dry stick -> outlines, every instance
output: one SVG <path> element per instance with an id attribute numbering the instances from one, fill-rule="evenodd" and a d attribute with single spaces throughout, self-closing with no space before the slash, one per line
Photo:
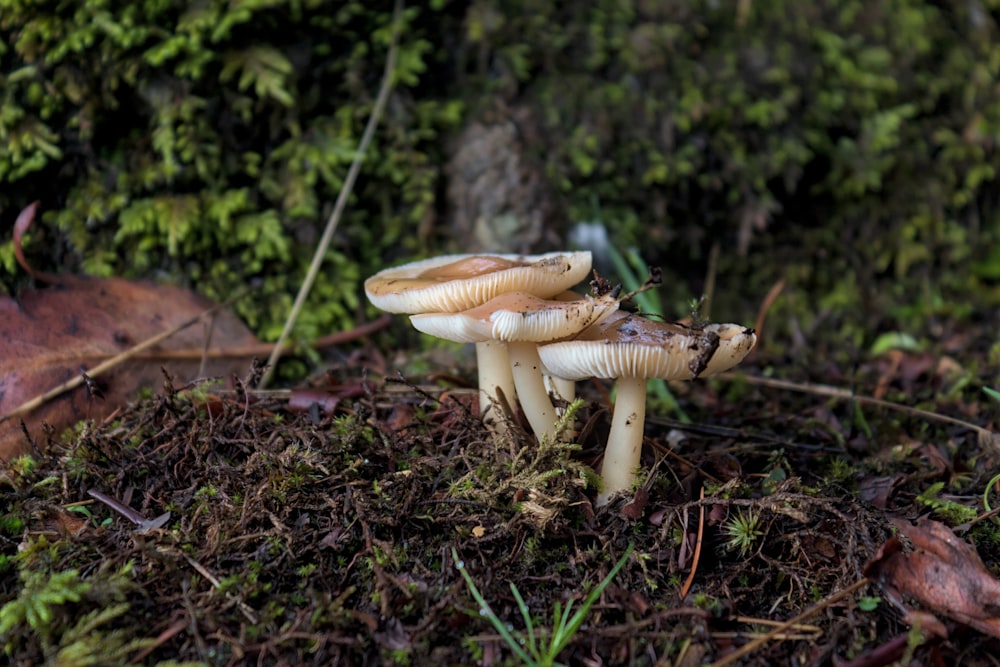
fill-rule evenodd
<path id="1" fill-rule="evenodd" d="M 710 667 L 724 667 L 735 662 L 773 639 L 790 628 L 811 617 L 842 599 L 852 594 L 869 583 L 868 578 L 863 578 L 847 588 L 832 595 L 817 603 L 791 619 L 776 626 L 768 632 L 721 659 L 711 664 Z"/>
<path id="2" fill-rule="evenodd" d="M 142 664 L 149 655 L 154 651 L 186 628 L 190 621 L 190 617 L 184 617 L 175 622 L 156 637 L 150 645 L 140 651 L 131 659 L 130 664 L 136 665 Z"/>
<path id="3" fill-rule="evenodd" d="M 783 277 L 777 281 L 770 289 L 764 299 L 759 309 L 755 323 L 755 329 L 758 338 L 757 343 L 758 348 L 762 346 L 764 338 L 764 326 L 766 319 L 768 313 L 780 294 L 783 290 L 785 285 L 785 281 Z"/>
<path id="4" fill-rule="evenodd" d="M 200 574 L 217 590 L 221 590 L 222 586 L 218 578 L 214 576 L 211 572 L 200 563 L 185 553 L 180 553 L 193 568 Z M 225 594 L 229 599 L 233 600 L 246 619 L 254 626 L 259 622 L 257 616 L 250 607 L 233 593 L 229 592 Z"/>
<path id="5" fill-rule="evenodd" d="M 700 554 L 702 545 L 704 525 L 705 505 L 701 504 L 699 511 L 699 521 L 694 554 L 693 554 L 691 570 L 679 594 L 680 599 L 683 600 L 689 592 L 695 577 L 700 559 Z M 704 501 L 704 487 L 702 487 L 700 493 L 700 500 Z"/>
<path id="6" fill-rule="evenodd" d="M 248 345 L 202 350 L 189 349 L 167 350 L 135 354 L 133 358 L 151 360 L 163 360 L 224 359 L 265 356 L 272 352 L 277 343 L 259 343 Z M 376 319 L 349 330 L 336 332 L 320 337 L 312 342 L 311 347 L 317 350 L 342 344 L 366 337 L 388 326 L 393 316 L 386 314 Z M 70 357 L 45 357 L 50 362 L 72 361 L 79 360 L 78 356 Z M 88 354 L 86 358 L 90 360 L 108 359 L 116 355 L 108 354 Z M 284 351 L 290 351 L 293 346 L 286 343 Z"/>
<path id="7" fill-rule="evenodd" d="M 392 77 L 396 63 L 400 21 L 402 13 L 403 0 L 396 0 L 394 9 L 392 38 L 378 95 L 357 150 L 323 234 L 318 244 L 306 276 L 301 286 L 283 330 L 269 358 L 264 372 L 258 384 L 258 389 L 264 388 L 270 380 L 293 327 L 317 276 L 325 254 L 331 242 L 357 177 L 367 149 L 372 140 L 377 125 L 386 105 L 392 85 Z"/>
<path id="8" fill-rule="evenodd" d="M 739 378 L 747 383 L 846 400 L 853 400 L 859 403 L 882 407 L 930 420 L 953 424 L 969 429 L 992 442 L 997 440 L 998 434 L 986 428 L 955 418 L 921 409 L 863 395 L 859 395 L 845 389 L 823 384 L 802 384 L 776 379 L 728 372 L 714 376 L 726 379 L 732 379 Z"/>
<path id="9" fill-rule="evenodd" d="M 139 343 L 131 348 L 104 361 L 46 392 L 23 403 L 4 415 L 0 416 L 0 423 L 27 413 L 70 390 L 77 388 L 86 382 L 88 378 L 96 377 L 166 339 L 180 331 L 195 324 L 208 316 L 213 315 L 229 303 L 223 302 L 209 309 L 171 329 L 160 333 Z"/>

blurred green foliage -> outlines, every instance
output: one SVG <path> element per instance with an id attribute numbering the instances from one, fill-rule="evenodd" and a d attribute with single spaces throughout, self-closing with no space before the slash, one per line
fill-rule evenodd
<path id="1" fill-rule="evenodd" d="M 0 159 L 0 204 L 7 219 L 31 200 L 41 198 L 45 224 L 35 227 L 28 248 L 41 264 L 96 275 L 153 276 L 186 283 L 215 298 L 223 298 L 245 285 L 252 284 L 252 297 L 237 304 L 238 311 L 264 339 L 277 337 L 314 245 L 353 158 L 379 86 L 392 33 L 393 3 L 268 0 L 184 2 L 177 0 L 63 2 L 0 0 Z M 456 101 L 435 101 L 433 83 L 421 87 L 428 99 L 417 99 L 410 91 L 435 69 L 440 50 L 426 36 L 427 26 L 440 26 L 434 8 L 406 8 L 402 24 L 393 102 L 366 159 L 362 177 L 296 335 L 306 339 L 353 323 L 359 308 L 359 285 L 363 273 L 381 265 L 387 247 L 410 253 L 420 251 L 413 229 L 434 207 L 440 161 L 440 133 L 458 124 L 463 105 Z M 9 241 L 0 252 L 7 283 L 16 270 Z"/>
<path id="2" fill-rule="evenodd" d="M 779 276 L 803 288 L 781 300 L 800 311 L 867 306 L 897 321 L 944 312 L 969 313 L 960 296 L 973 292 L 1000 304 L 1000 229 L 997 188 L 1000 123 L 1000 0 L 943 4 L 922 0 L 822 0 L 811 2 L 605 0 L 556 4 L 545 0 L 439 0 L 406 10 L 395 91 L 324 272 L 296 333 L 303 339 L 350 323 L 362 305 L 359 286 L 363 276 L 398 257 L 455 247 L 441 221 L 445 139 L 464 119 L 514 105 L 531 109 L 530 154 L 541 166 L 565 220 L 587 220 L 596 200 L 621 247 L 639 246 L 645 260 L 681 270 L 702 268 L 710 241 L 724 242 L 720 269 L 758 299 Z M 254 297 L 238 309 L 262 337 L 275 338 L 372 107 L 390 37 L 391 2 L 298 0 L 87 2 L 0 0 L 0 202 L 6 216 L 38 197 L 59 234 L 39 227 L 29 248 L 70 270 L 185 280 L 216 299 L 252 283 Z M 784 249 L 788 261 L 761 267 L 747 248 L 770 257 Z M 10 244 L 0 247 L 0 270 L 15 274 Z"/>
<path id="3" fill-rule="evenodd" d="M 588 219 L 592 198 L 599 200 L 606 219 L 621 221 L 614 232 L 622 248 L 638 244 L 646 260 L 676 269 L 692 256 L 691 267 L 704 271 L 705 251 L 714 239 L 723 240 L 723 275 L 755 287 L 758 300 L 779 275 L 805 287 L 801 310 L 816 310 L 817 287 L 835 301 L 856 305 L 883 298 L 898 309 L 888 314 L 902 319 L 944 310 L 974 291 L 999 304 L 998 139 L 1000 135 L 1000 1 L 937 3 L 925 0 L 713 1 L 600 0 L 590 3 L 551 3 L 544 0 L 476 0 L 469 11 L 466 39 L 481 46 L 480 68 L 496 74 L 490 83 L 497 91 L 515 90 L 535 108 L 546 141 L 537 154 L 575 221 Z M 738 256 L 749 247 L 772 258 L 782 244 L 790 261 L 773 267 Z M 876 280 L 889 286 L 877 295 Z"/>

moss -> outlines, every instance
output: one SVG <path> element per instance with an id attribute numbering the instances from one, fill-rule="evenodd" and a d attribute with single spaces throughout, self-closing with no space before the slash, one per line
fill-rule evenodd
<path id="1" fill-rule="evenodd" d="M 52 570 L 50 560 L 56 549 L 41 537 L 32 543 L 17 557 L 21 587 L 18 595 L 0 608 L 0 637 L 5 655 L 32 656 L 41 661 L 64 665 L 122 664 L 131 655 L 144 648 L 155 644 L 155 640 L 135 637 L 119 628 L 121 621 L 133 607 L 129 599 L 135 591 L 132 563 L 127 563 L 118 571 L 102 568 L 85 577 L 78 569 Z"/>
<path id="2" fill-rule="evenodd" d="M 482 85 L 532 109 L 539 125 L 536 153 L 570 220 L 590 220 L 593 200 L 599 201 L 618 246 L 639 246 L 647 260 L 670 267 L 697 288 L 711 241 L 723 243 L 721 272 L 761 295 L 785 272 L 797 272 L 810 292 L 843 292 L 851 279 L 869 285 L 861 301 L 867 312 L 885 312 L 888 302 L 909 310 L 891 318 L 928 318 L 941 313 L 995 270 L 995 244 L 1000 237 L 993 185 L 998 167 L 994 146 L 1000 111 L 995 94 L 1000 58 L 996 16 L 974 6 L 946 9 L 924 0 L 745 3 L 742 12 L 725 3 L 694 2 L 670 3 L 606 1 L 566 6 L 533 0 L 475 2 L 467 38 L 478 48 L 477 72 L 488 67 L 498 75 Z M 746 252 L 777 243 L 788 246 L 789 264 L 761 268 Z M 928 275 L 927 289 L 890 293 L 904 277 Z M 958 270 L 974 259 L 977 275 Z"/>
<path id="3" fill-rule="evenodd" d="M 158 276 L 193 285 L 211 297 L 224 298 L 249 284 L 254 297 L 237 302 L 236 308 L 264 338 L 275 338 L 301 279 L 316 238 L 353 158 L 380 79 L 391 35 L 392 5 L 276 1 L 188 3 L 169 0 L 85 3 L 68 12 L 61 3 L 6 0 L 0 3 L 0 139 L 8 149 L 0 152 L 0 209 L 10 212 L 40 197 L 46 213 L 28 248 L 40 265 L 97 275 Z M 365 164 L 357 193 L 296 335 L 305 338 L 352 324 L 357 314 L 360 277 L 378 265 L 389 247 L 419 250 L 408 238 L 434 201 L 440 133 L 457 123 L 462 104 L 432 96 L 416 99 L 410 89 L 433 93 L 425 78 L 441 59 L 440 49 L 425 37 L 443 19 L 434 8 L 408 8 L 404 13 L 393 103 Z M 0 251 L 0 269 L 9 276 L 16 272 L 9 243 Z M 52 246 L 53 234 L 64 240 Z"/>
<path id="4" fill-rule="evenodd" d="M 671 267 L 676 282 L 690 284 L 668 304 L 681 313 L 687 292 L 698 294 L 710 244 L 723 244 L 719 268 L 734 296 L 717 295 L 714 312 L 749 318 L 754 303 L 781 277 L 789 284 L 780 307 L 799 320 L 816 318 L 813 295 L 819 294 L 853 341 L 861 318 L 878 317 L 872 333 L 944 315 L 969 315 L 979 306 L 962 299 L 975 291 L 989 308 L 1000 304 L 1000 225 L 993 183 L 998 173 L 1000 42 L 993 2 L 944 8 L 927 0 L 740 3 L 619 0 L 560 5 L 540 0 L 472 0 L 468 3 L 442 2 L 406 9 L 394 95 L 321 276 L 294 335 L 303 340 L 351 324 L 364 307 L 360 279 L 388 261 L 456 244 L 442 217 L 444 140 L 464 120 L 510 114 L 556 201 L 544 239 L 559 239 L 570 221 L 591 220 L 596 204 L 619 247 L 637 246 L 648 262 Z M 7 212 L 42 197 L 47 213 L 27 248 L 37 262 L 100 275 L 167 276 L 220 300 L 248 286 L 253 296 L 235 307 L 261 337 L 276 338 L 372 106 L 389 41 L 391 8 L 356 1 L 332 4 L 288 0 L 188 3 L 166 0 L 85 3 L 68 13 L 55 1 L 0 0 L 0 184 L 0 206 Z M 16 270 L 10 245 L 0 246 L 0 268 L 10 285 Z M 761 266 L 752 251 L 789 260 Z"/>

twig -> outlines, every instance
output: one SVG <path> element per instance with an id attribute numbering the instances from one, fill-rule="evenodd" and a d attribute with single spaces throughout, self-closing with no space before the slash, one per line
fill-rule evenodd
<path id="1" fill-rule="evenodd" d="M 783 290 L 785 285 L 785 280 L 782 278 L 775 283 L 770 289 L 764 299 L 759 309 L 755 322 L 755 329 L 758 338 L 757 343 L 758 349 L 763 343 L 764 333 L 764 326 L 766 319 L 768 313 L 780 294 Z"/>
<path id="2" fill-rule="evenodd" d="M 161 350 L 147 353 L 143 352 L 131 356 L 136 359 L 157 360 L 167 361 L 171 360 L 224 359 L 262 357 L 271 353 L 277 343 L 258 343 L 247 345 L 218 348 L 205 350 L 199 349 Z M 366 337 L 387 327 L 391 322 L 393 316 L 386 314 L 374 320 L 357 326 L 349 330 L 335 332 L 321 337 L 313 341 L 310 346 L 313 350 L 320 350 Z M 46 357 L 47 361 L 54 363 L 64 361 L 79 361 L 81 357 L 74 355 L 63 357 Z M 111 353 L 96 353 L 85 356 L 89 360 L 99 360 L 114 357 Z M 284 352 L 292 349 L 292 344 L 286 344 Z"/>
<path id="3" fill-rule="evenodd" d="M 269 358 L 264 372 L 258 384 L 258 388 L 264 388 L 269 382 L 289 336 L 294 326 L 317 276 L 324 257 L 334 235 L 359 172 L 363 160 L 387 101 L 392 87 L 392 77 L 395 67 L 403 4 L 402 0 L 396 0 L 394 9 L 392 38 L 378 95 L 357 150 L 323 234 L 316 248 L 313 258 L 285 324 L 284 328 Z"/>
<path id="4" fill-rule="evenodd" d="M 692 559 L 692 563 L 691 570 L 680 592 L 679 597 L 681 601 L 686 597 L 693 583 L 698 567 L 703 539 L 704 523 L 705 507 L 703 503 L 699 510 L 699 520 L 694 553 Z M 702 487 L 700 493 L 700 500 L 704 500 L 704 487 Z"/>
<path id="5" fill-rule="evenodd" d="M 88 380 L 98 376 L 129 359 L 150 348 L 182 330 L 193 325 L 207 317 L 215 314 L 229 303 L 233 299 L 220 303 L 173 328 L 151 337 L 91 368 L 85 370 L 73 378 L 40 395 L 26 401 L 4 415 L 0 416 L 0 423 L 27 413 L 63 394 L 84 384 Z"/>
<path id="6" fill-rule="evenodd" d="M 993 431 L 969 422 L 945 415 L 868 396 L 856 394 L 849 390 L 828 385 L 809 383 L 802 384 L 784 380 L 726 372 L 714 377 L 729 379 L 739 378 L 750 384 L 782 389 L 852 401 L 864 404 L 882 407 L 930 420 L 957 425 L 971 430 L 990 442 L 997 442 L 999 435 Z"/>
<path id="7" fill-rule="evenodd" d="M 170 520 L 172 512 L 168 511 L 151 520 L 145 518 L 142 514 L 107 495 L 95 489 L 90 489 L 87 494 L 103 503 L 120 514 L 133 523 L 138 527 L 136 531 L 139 534 L 144 534 L 152 530 L 160 528 Z"/>
<path id="8" fill-rule="evenodd" d="M 130 664 L 136 665 L 143 664 L 145 660 L 150 654 L 182 631 L 188 626 L 190 619 L 186 617 L 178 620 L 162 632 L 154 639 L 153 643 L 147 646 L 138 653 L 131 659 Z"/>
<path id="9" fill-rule="evenodd" d="M 222 585 L 218 578 L 200 563 L 185 553 L 181 552 L 182 557 L 217 590 L 221 591 Z M 257 616 L 249 606 L 232 592 L 227 592 L 226 596 L 233 601 L 244 616 L 253 626 L 259 622 Z"/>
<path id="10" fill-rule="evenodd" d="M 824 599 L 792 618 L 776 626 L 771 630 L 710 665 L 710 667 L 723 667 L 733 663 L 757 649 L 786 631 L 823 610 L 867 585 L 870 580 L 863 578 L 847 588 L 836 593 Z"/>
<path id="11" fill-rule="evenodd" d="M 708 322 L 711 318 L 711 310 L 715 289 L 717 273 L 718 261 L 720 253 L 720 243 L 716 240 L 711 247 L 707 265 L 702 299 L 699 311 L 699 317 Z"/>

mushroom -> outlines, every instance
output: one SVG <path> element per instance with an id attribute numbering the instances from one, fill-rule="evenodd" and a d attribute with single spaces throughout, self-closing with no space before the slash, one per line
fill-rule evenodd
<path id="1" fill-rule="evenodd" d="M 635 471 L 639 466 L 644 425 L 647 379 L 686 380 L 717 374 L 733 367 L 745 358 L 754 347 L 756 339 L 755 331 L 736 324 L 706 324 L 693 327 L 653 321 L 620 311 L 599 324 L 588 329 L 573 340 L 547 344 L 539 347 L 538 353 L 545 368 L 554 375 L 574 380 L 592 377 L 617 379 L 617 398 L 601 471 L 603 487 L 597 498 L 598 506 L 604 505 L 617 492 L 629 489 L 635 480 Z"/>
<path id="2" fill-rule="evenodd" d="M 590 271 L 592 260 L 590 252 L 553 253 L 537 255 L 498 255 L 482 254 L 448 255 L 415 262 L 381 271 L 364 281 L 366 294 L 373 305 L 389 312 L 410 314 L 463 311 L 482 304 L 500 294 L 516 291 L 526 292 L 544 298 L 561 293 L 584 279 Z M 515 392 L 506 345 L 493 340 L 485 340 L 476 345 L 480 396 L 480 412 L 486 418 L 495 396 L 501 391 L 510 402 L 514 400 Z"/>
<path id="3" fill-rule="evenodd" d="M 414 315 L 409 319 L 417 330 L 452 341 L 481 343 L 490 340 L 499 340 L 507 344 L 515 389 L 523 411 L 537 438 L 554 438 L 556 413 L 545 387 L 537 347 L 538 343 L 572 336 L 600 322 L 618 309 L 619 304 L 617 290 L 596 297 L 577 295 L 571 301 L 564 296 L 559 300 L 547 300 L 522 292 L 513 292 L 500 295 L 480 306 L 458 313 L 435 313 Z"/>

